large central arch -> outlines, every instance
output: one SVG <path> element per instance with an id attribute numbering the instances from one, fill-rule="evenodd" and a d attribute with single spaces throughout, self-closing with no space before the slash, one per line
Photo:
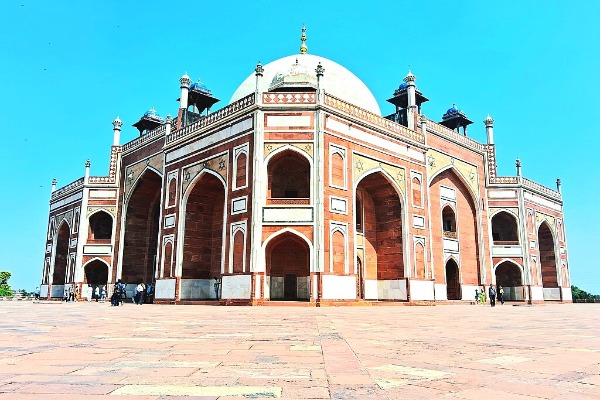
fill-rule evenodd
<path id="1" fill-rule="evenodd" d="M 222 274 L 223 243 L 223 228 L 225 208 L 225 187 L 223 182 L 213 174 L 205 172 L 195 182 L 187 194 L 185 208 L 183 256 L 181 267 L 181 285 L 180 298 L 188 300 L 214 299 L 219 297 L 214 288 L 215 279 L 220 279 Z"/>
<path id="2" fill-rule="evenodd" d="M 69 250 L 70 234 L 69 225 L 64 221 L 60 226 L 58 230 L 56 242 L 54 262 L 54 267 L 52 277 L 52 287 L 53 287 L 51 295 L 53 297 L 63 297 L 64 286 L 66 282 Z"/>
<path id="3" fill-rule="evenodd" d="M 291 232 L 287 231 L 280 234 L 268 242 L 265 248 L 266 269 L 266 273 L 269 278 L 269 291 L 271 300 L 309 300 L 310 296 L 310 250 L 309 246 L 305 240 L 299 236 Z"/>
<path id="4" fill-rule="evenodd" d="M 358 235 L 363 237 L 358 240 L 363 242 L 363 258 L 362 267 L 365 271 L 360 271 L 359 278 L 372 283 L 365 282 L 358 286 L 363 288 L 366 298 L 399 299 L 399 293 L 393 289 L 398 287 L 397 281 L 405 278 L 403 227 L 403 215 L 402 198 L 383 172 L 378 171 L 367 175 L 359 181 L 356 189 L 355 208 L 355 229 Z M 373 283 L 377 284 L 377 288 L 373 287 Z"/>
<path id="5" fill-rule="evenodd" d="M 460 263 L 459 281 L 461 296 L 469 290 L 466 286 L 475 287 L 481 283 L 480 250 L 478 224 L 478 218 L 475 195 L 467 184 L 463 176 L 452 167 L 444 170 L 431 178 L 430 185 L 431 225 L 434 266 L 435 284 L 440 285 L 445 284 L 447 267 L 445 261 L 450 256 L 455 257 Z"/>
<path id="6" fill-rule="evenodd" d="M 154 281 L 154 277 L 159 229 L 160 209 L 160 197 L 162 185 L 162 178 L 152 170 L 147 169 L 137 182 L 129 199 L 126 213 L 121 275 L 122 280 L 132 286 L 141 282 L 150 283 Z"/>
<path id="7" fill-rule="evenodd" d="M 540 261 L 542 280 L 542 284 L 544 292 L 544 300 L 560 300 L 560 295 L 557 268 L 554 237 L 551 229 L 545 221 L 538 227 L 538 241 L 539 245 Z"/>

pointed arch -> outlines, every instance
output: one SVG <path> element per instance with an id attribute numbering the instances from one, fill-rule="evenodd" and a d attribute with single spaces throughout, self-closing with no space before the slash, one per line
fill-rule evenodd
<path id="1" fill-rule="evenodd" d="M 376 280 L 395 280 L 410 276 L 407 268 L 410 264 L 410 248 L 407 237 L 407 213 L 406 200 L 402 189 L 386 170 L 380 167 L 376 167 L 360 175 L 354 185 L 354 202 L 353 209 L 356 217 L 359 213 L 362 217 L 362 233 L 355 224 L 355 235 L 360 232 L 364 236 L 365 250 L 365 279 L 370 276 L 376 276 Z M 391 214 L 396 218 L 390 218 Z M 358 209 L 359 204 L 362 208 Z"/>
<path id="2" fill-rule="evenodd" d="M 304 152 L 290 145 L 286 145 L 270 154 L 265 160 L 267 176 L 266 186 L 267 200 L 268 204 L 278 204 L 282 203 L 286 204 L 293 203 L 309 204 L 314 195 L 312 185 L 312 173 L 313 167 L 311 158 L 307 156 Z"/>
<path id="3" fill-rule="evenodd" d="M 266 262 L 265 267 L 269 282 L 270 299 L 295 300 L 309 300 L 311 283 L 310 280 L 310 274 L 312 270 L 312 246 L 305 236 L 293 231 L 292 229 L 284 229 L 275 233 L 268 238 L 263 245 L 265 258 Z"/>
<path id="4" fill-rule="evenodd" d="M 557 265 L 558 265 L 556 254 L 556 240 L 555 235 L 547 221 L 543 220 L 538 227 L 537 233 L 538 239 L 538 245 L 542 278 L 542 286 L 545 288 L 559 288 L 559 277 Z"/>
<path id="5" fill-rule="evenodd" d="M 180 238 L 184 239 L 178 241 L 178 253 L 177 270 L 182 279 L 212 279 L 216 277 L 220 277 L 223 272 L 225 251 L 225 227 L 227 204 L 227 186 L 222 176 L 211 169 L 204 168 L 189 184 L 182 197 L 182 203 L 180 207 Z"/>
<path id="6" fill-rule="evenodd" d="M 506 210 L 499 210 L 491 216 L 492 239 L 495 245 L 519 245 L 518 218 L 513 213 Z"/>
<path id="7" fill-rule="evenodd" d="M 459 300 L 462 298 L 461 291 L 461 273 L 459 264 L 453 256 L 450 256 L 446 259 L 444 268 L 445 272 L 446 294 L 448 300 Z"/>
<path id="8" fill-rule="evenodd" d="M 150 166 L 146 166 L 133 185 L 124 201 L 124 207 L 126 211 L 123 215 L 122 223 L 124 227 L 120 247 L 121 261 L 117 277 L 131 284 L 143 282 L 150 283 L 155 279 L 157 260 L 161 197 L 163 181 L 162 174 Z"/>
<path id="9" fill-rule="evenodd" d="M 109 241 L 112 239 L 114 222 L 114 216 L 105 209 L 96 209 L 88 217 L 88 242 L 93 241 Z"/>
<path id="10" fill-rule="evenodd" d="M 479 197 L 477 193 L 475 193 L 473 189 L 468 182 L 467 178 L 455 167 L 453 165 L 449 165 L 441 169 L 431 176 L 429 177 L 429 181 L 428 186 L 430 186 L 434 179 L 443 173 L 447 171 L 452 171 L 463 184 L 467 189 L 470 195 L 471 195 L 471 199 L 476 206 L 477 206 Z"/>
<path id="11" fill-rule="evenodd" d="M 67 270 L 69 258 L 69 251 L 71 231 L 70 226 L 67 220 L 63 219 L 58 226 L 57 231 L 55 235 L 53 247 L 54 247 L 54 251 L 52 267 L 52 285 L 64 285 L 67 277 Z"/>

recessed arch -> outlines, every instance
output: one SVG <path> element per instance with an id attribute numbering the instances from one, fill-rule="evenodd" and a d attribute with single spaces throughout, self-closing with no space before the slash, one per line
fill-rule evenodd
<path id="1" fill-rule="evenodd" d="M 52 276 L 52 285 L 63 285 L 66 283 L 69 254 L 70 236 L 70 227 L 67 221 L 63 219 L 63 220 L 58 227 L 55 237 L 54 262 Z"/>
<path id="2" fill-rule="evenodd" d="M 312 267 L 312 247 L 303 235 L 299 235 L 289 230 L 284 229 L 271 236 L 263 245 L 266 263 L 266 273 L 269 278 L 270 285 L 269 290 L 271 300 L 277 299 L 284 300 L 309 300 L 310 296 L 310 274 Z"/>
<path id="3" fill-rule="evenodd" d="M 519 245 L 518 225 L 518 221 L 514 214 L 504 210 L 500 210 L 492 215 L 491 219 L 492 237 L 494 244 L 499 245 Z"/>
<path id="4" fill-rule="evenodd" d="M 284 148 L 274 152 L 268 156 L 266 160 L 267 178 L 267 202 L 270 204 L 287 204 L 292 203 L 309 204 L 312 197 L 312 160 L 302 152 L 290 146 L 284 146 Z"/>
<path id="5" fill-rule="evenodd" d="M 555 243 L 556 243 L 554 235 L 550 226 L 545 220 L 538 226 L 538 244 L 540 259 L 540 263 L 542 275 L 542 286 L 545 288 L 558 288 L 559 286 L 555 248 Z"/>
<path id="6" fill-rule="evenodd" d="M 445 263 L 445 276 L 447 296 L 447 300 L 461 300 L 461 295 L 460 272 L 459 265 L 453 256 L 449 256 Z"/>
<path id="7" fill-rule="evenodd" d="M 409 250 L 406 244 L 405 234 L 406 214 L 403 192 L 384 169 L 377 167 L 362 175 L 355 183 L 354 210 L 355 216 L 362 215 L 362 232 L 359 226 L 355 224 L 355 232 L 360 232 L 364 237 L 364 248 L 365 254 L 364 265 L 365 273 L 363 278 L 389 281 L 401 279 L 407 276 L 406 267 L 406 261 L 409 257 Z"/>
<path id="8" fill-rule="evenodd" d="M 180 264 L 181 268 L 180 272 L 182 279 L 213 279 L 221 276 L 223 266 L 224 222 L 226 206 L 226 185 L 221 176 L 210 169 L 205 169 L 192 180 L 185 193 L 183 205 L 180 212 L 181 224 L 184 235 L 183 240 L 183 256 Z"/>
<path id="9" fill-rule="evenodd" d="M 124 206 L 126 211 L 123 224 L 125 228 L 123 235 L 120 279 L 130 284 L 134 284 L 142 282 L 149 283 L 153 282 L 155 277 L 156 257 L 158 249 L 159 224 L 160 216 L 160 200 L 163 180 L 161 175 L 153 168 L 147 167 L 134 183 Z"/>
<path id="10" fill-rule="evenodd" d="M 110 213 L 103 209 L 96 210 L 88 216 L 88 241 L 110 241 L 112 237 L 114 218 Z"/>
<path id="11" fill-rule="evenodd" d="M 439 172 L 431 179 L 429 189 L 429 203 L 431 208 L 432 256 L 434 261 L 433 272 L 436 282 L 440 283 L 444 281 L 446 265 L 445 258 L 446 254 L 456 254 L 459 261 L 455 261 L 460 267 L 460 284 L 479 285 L 482 281 L 483 269 L 482 271 L 481 247 L 480 216 L 479 205 L 470 188 L 455 168 L 448 167 Z M 449 225 L 444 219 L 443 210 L 449 204 L 454 213 L 454 218 L 445 218 L 451 220 Z"/>
<path id="12" fill-rule="evenodd" d="M 85 283 L 93 287 L 98 286 L 106 286 L 109 280 L 109 275 L 108 275 L 110 267 L 108 263 L 104 260 L 100 258 L 96 257 L 87 262 L 83 265 L 84 275 L 84 283 Z"/>

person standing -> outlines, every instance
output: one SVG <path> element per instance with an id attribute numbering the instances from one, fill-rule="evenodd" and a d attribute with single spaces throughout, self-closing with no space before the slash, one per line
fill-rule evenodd
<path id="1" fill-rule="evenodd" d="M 476 287 L 475 294 L 475 300 L 476 304 L 479 304 L 480 296 L 479 291 Z"/>
<path id="2" fill-rule="evenodd" d="M 142 305 L 143 301 L 143 297 L 144 287 L 142 283 L 139 283 L 136 288 L 135 303 L 141 305 Z"/>
<path id="3" fill-rule="evenodd" d="M 504 299 L 504 288 L 500 286 L 499 285 L 498 294 L 498 299 L 503 306 L 505 300 Z"/>
<path id="4" fill-rule="evenodd" d="M 93 290 L 92 286 L 88 284 L 88 289 L 86 294 L 86 298 L 88 302 L 92 302 L 91 301 Z"/>
<path id="5" fill-rule="evenodd" d="M 493 284 L 491 284 L 489 288 L 488 295 L 489 295 L 490 303 L 491 307 L 495 307 L 496 293 L 496 291 Z"/>
<path id="6" fill-rule="evenodd" d="M 75 284 L 74 283 L 75 288 L 74 289 L 74 301 L 79 301 L 79 286 Z"/>

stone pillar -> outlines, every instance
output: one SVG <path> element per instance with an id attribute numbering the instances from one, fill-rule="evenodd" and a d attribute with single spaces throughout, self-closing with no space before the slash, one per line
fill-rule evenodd
<path id="1" fill-rule="evenodd" d="M 121 129 L 122 125 L 122 121 L 120 119 L 118 115 L 115 120 L 114 119 L 112 123 L 113 127 L 113 146 L 119 146 Z"/>
<path id="2" fill-rule="evenodd" d="M 320 62 L 315 70 L 317 79 L 317 91 L 316 93 L 317 97 L 316 101 L 318 105 L 319 103 L 320 105 L 322 96 L 321 95 L 321 79 L 324 75 L 325 70 Z"/>
<path id="3" fill-rule="evenodd" d="M 407 83 L 407 94 L 408 98 L 407 105 L 407 121 L 409 129 L 414 130 L 415 128 L 415 123 L 416 99 L 416 89 L 415 84 L 416 78 L 409 70 L 408 75 L 404 78 L 404 82 Z"/>
<path id="4" fill-rule="evenodd" d="M 165 120 L 165 137 L 167 137 L 171 134 L 172 126 L 172 119 L 169 113 L 166 117 Z"/>
<path id="5" fill-rule="evenodd" d="M 85 167 L 84 184 L 87 185 L 89 181 L 90 169 L 91 164 L 89 158 L 87 161 L 86 159 Z"/>
<path id="6" fill-rule="evenodd" d="M 260 86 L 260 83 L 262 79 L 264 71 L 264 69 L 262 65 L 259 61 L 255 69 L 256 84 L 255 85 L 255 101 L 258 105 L 262 102 Z"/>
<path id="7" fill-rule="evenodd" d="M 489 114 L 488 115 L 484 121 L 486 131 L 487 139 L 487 144 L 494 144 L 493 128 L 494 120 L 491 118 Z"/>
<path id="8" fill-rule="evenodd" d="M 186 122 L 187 117 L 186 113 L 188 106 L 188 97 L 189 89 L 191 82 L 190 78 L 186 73 L 179 79 L 180 83 L 181 94 L 180 97 L 180 105 L 178 119 L 178 127 L 180 128 L 186 125 L 187 121 Z"/>

